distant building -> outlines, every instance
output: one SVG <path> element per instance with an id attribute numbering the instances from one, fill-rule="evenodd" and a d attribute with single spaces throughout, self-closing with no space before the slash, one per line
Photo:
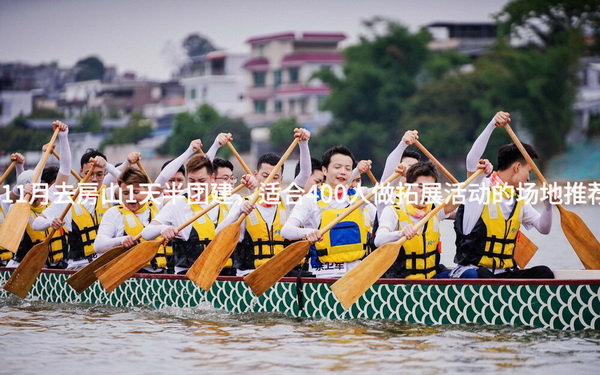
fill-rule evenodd
<path id="1" fill-rule="evenodd" d="M 7 125 L 20 115 L 28 116 L 32 111 L 32 104 L 33 100 L 31 91 L 0 91 L 0 128 Z"/>
<path id="2" fill-rule="evenodd" d="M 247 58 L 247 54 L 225 52 L 227 51 L 214 51 L 202 56 L 195 57 L 195 67 L 194 74 L 180 79 L 180 83 L 184 88 L 185 106 L 189 112 L 194 111 L 202 104 L 208 104 L 212 106 L 220 113 L 229 117 L 241 117 L 244 113 L 244 96 L 245 90 L 243 65 Z"/>
<path id="3" fill-rule="evenodd" d="M 576 142 L 586 137 L 589 128 L 589 124 L 592 117 L 600 118 L 600 57 L 588 57 L 581 59 L 581 67 L 579 73 L 580 87 L 579 85 L 577 99 L 574 106 L 575 114 L 574 128 L 567 139 L 568 143 Z"/>
<path id="4" fill-rule="evenodd" d="M 318 79 L 311 79 L 312 74 L 322 68 L 331 69 L 336 75 L 341 75 L 344 59 L 338 48 L 338 44 L 347 38 L 343 33 L 323 33 L 305 32 L 298 34 L 290 32 L 250 38 L 247 42 L 251 47 L 250 59 L 243 64 L 246 71 L 247 93 L 245 102 L 246 108 L 244 119 L 249 126 L 269 126 L 280 118 L 295 117 L 300 125 L 312 130 L 329 123 L 332 114 L 321 110 L 321 102 L 330 94 L 330 88 Z"/>
<path id="5" fill-rule="evenodd" d="M 73 82 L 65 84 L 64 91 L 61 95 L 58 103 L 58 107 L 67 119 L 77 118 L 95 106 L 95 101 L 97 94 L 101 91 L 102 85 L 101 80 L 91 80 L 85 81 Z"/>
<path id="6" fill-rule="evenodd" d="M 471 57 L 477 57 L 484 53 L 486 47 L 494 43 L 497 37 L 497 27 L 495 23 L 486 22 L 478 23 L 452 22 L 436 22 L 423 26 L 432 34 L 433 39 L 428 46 L 431 51 L 439 51 L 456 50 Z"/>

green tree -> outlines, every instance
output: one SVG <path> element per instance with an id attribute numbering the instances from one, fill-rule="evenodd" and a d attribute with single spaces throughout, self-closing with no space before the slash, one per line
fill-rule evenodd
<path id="1" fill-rule="evenodd" d="M 198 33 L 192 33 L 187 36 L 182 43 L 183 48 L 185 49 L 188 57 L 200 56 L 215 50 L 217 49 L 215 47 L 210 40 L 202 36 Z"/>
<path id="2" fill-rule="evenodd" d="M 79 120 L 80 124 L 78 127 L 74 127 L 70 132 L 77 133 L 90 132 L 94 133 L 98 133 L 102 131 L 102 114 L 98 111 L 87 111 L 80 116 Z"/>
<path id="3" fill-rule="evenodd" d="M 334 118 L 333 123 L 326 127 L 315 137 L 314 148 L 317 152 L 321 152 L 334 144 L 344 144 L 352 149 L 359 159 L 367 158 L 372 159 L 377 173 L 383 164 L 386 156 L 399 140 L 389 135 L 398 133 L 396 129 L 404 110 L 403 103 L 417 91 L 417 77 L 422 70 L 430 56 L 427 46 L 430 36 L 425 30 L 413 34 L 405 27 L 391 20 L 379 17 L 363 22 L 369 34 L 361 36 L 358 44 L 347 48 L 344 52 L 346 60 L 343 77 L 336 77 L 332 71 L 325 69 L 316 73 L 315 77 L 320 79 L 331 87 L 332 92 L 324 104 L 324 109 L 332 111 Z"/>
<path id="4" fill-rule="evenodd" d="M 586 51 L 583 35 L 586 28 L 599 29 L 600 23 L 600 0 L 513 0 L 496 16 L 499 21 L 501 36 L 510 35 L 521 38 L 525 45 L 515 50 L 501 44 L 491 57 L 509 70 L 505 82 L 500 83 L 500 91 L 511 98 L 511 107 L 516 110 L 519 123 L 530 131 L 534 137 L 535 145 L 543 159 L 564 151 L 566 134 L 570 130 L 574 116 L 573 107 L 576 100 L 580 59 Z"/>
<path id="5" fill-rule="evenodd" d="M 194 113 L 186 112 L 177 114 L 174 119 L 173 132 L 165 142 L 158 150 L 159 153 L 169 155 L 178 155 L 185 151 L 193 139 L 202 139 L 207 152 L 217 134 L 224 132 L 232 133 L 238 151 L 243 152 L 249 150 L 250 146 L 250 131 L 243 122 L 239 120 L 229 119 L 220 115 L 213 107 L 207 104 L 202 104 Z"/>
<path id="6" fill-rule="evenodd" d="M 7 126 L 2 129 L 2 135 L 0 138 L 0 150 L 4 150 L 7 153 L 31 151 L 39 151 L 43 145 L 49 141 L 52 135 L 52 131 L 47 129 L 32 129 L 27 127 L 26 123 L 27 119 L 23 116 L 20 116 L 15 119 Z"/>
<path id="7" fill-rule="evenodd" d="M 34 119 L 64 119 L 64 115 L 60 112 L 56 110 L 47 108 L 34 108 L 31 113 L 27 118 Z"/>
<path id="8" fill-rule="evenodd" d="M 76 81 L 98 80 L 102 80 L 105 73 L 105 69 L 104 65 L 98 57 L 92 56 L 80 60 L 76 63 L 75 68 L 77 72 L 76 75 Z"/>
<path id="9" fill-rule="evenodd" d="M 282 118 L 275 122 L 270 128 L 270 143 L 275 152 L 282 154 L 287 149 L 290 144 L 292 137 L 294 129 L 299 127 L 296 118 Z"/>
<path id="10" fill-rule="evenodd" d="M 151 122 L 142 115 L 138 113 L 132 113 L 128 125 L 122 128 L 118 128 L 114 129 L 111 135 L 103 140 L 100 146 L 101 149 L 104 149 L 106 145 L 136 143 L 143 139 L 149 137 L 153 130 Z"/>

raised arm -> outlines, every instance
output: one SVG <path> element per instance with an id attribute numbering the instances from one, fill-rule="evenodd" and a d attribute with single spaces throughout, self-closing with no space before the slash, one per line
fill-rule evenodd
<path id="1" fill-rule="evenodd" d="M 477 138 L 467 156 L 466 161 L 467 176 L 469 176 L 475 172 L 482 157 L 493 131 L 496 127 L 510 122 L 510 113 L 499 111 L 482 132 L 478 138 Z"/>
<path id="2" fill-rule="evenodd" d="M 196 139 L 191 142 L 189 146 L 182 154 L 166 165 L 158 176 L 155 181 L 161 188 L 165 188 L 167 182 L 176 174 L 178 170 L 195 152 L 195 150 L 198 150 L 202 148 L 202 144 L 200 139 Z"/>
<path id="3" fill-rule="evenodd" d="M 406 131 L 401 140 L 397 146 L 388 156 L 386 160 L 385 166 L 380 181 L 385 181 L 394 173 L 396 168 L 401 161 L 402 160 L 402 156 L 407 147 L 415 142 L 418 138 L 418 132 L 414 130 Z"/>
<path id="4" fill-rule="evenodd" d="M 309 141 L 311 133 L 307 130 L 302 128 L 298 128 L 294 130 L 294 136 L 301 139 L 299 143 L 300 154 L 299 158 L 300 166 L 300 170 L 294 181 L 299 187 L 304 187 L 308 181 L 312 172 L 311 156 L 308 144 L 308 139 Z"/>
<path id="5" fill-rule="evenodd" d="M 213 161 L 219 148 L 226 144 L 228 142 L 233 140 L 231 133 L 222 133 L 218 134 L 209 150 L 205 153 L 206 157 L 211 161 Z"/>
<path id="6" fill-rule="evenodd" d="M 53 129 L 60 128 L 60 131 L 58 136 L 59 140 L 59 153 L 60 157 L 59 168 L 58 174 L 54 185 L 60 185 L 67 184 L 70 178 L 70 172 L 72 168 L 72 157 L 69 143 L 68 138 L 68 126 L 60 121 L 55 121 L 53 124 Z"/>

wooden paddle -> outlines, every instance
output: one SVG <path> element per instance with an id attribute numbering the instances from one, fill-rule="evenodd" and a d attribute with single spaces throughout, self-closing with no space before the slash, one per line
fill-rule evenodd
<path id="1" fill-rule="evenodd" d="M 248 285 L 258 297 L 300 263 L 308 254 L 311 244 L 308 240 L 301 240 L 291 244 L 275 255 L 262 265 L 243 278 Z M 339 216 L 324 227 L 318 231 L 321 236 L 332 228 L 375 195 L 380 186 L 375 183 L 375 188 L 362 199 L 354 203 L 345 209 Z M 396 172 L 389 177 L 383 184 L 387 184 L 398 178 L 402 174 Z"/>
<path id="2" fill-rule="evenodd" d="M 76 179 L 78 180 L 76 181 L 81 181 L 82 177 L 75 171 L 72 169 L 71 168 L 70 172 L 72 176 Z M 52 150 L 52 154 L 60 161 L 60 156 L 53 148 Z"/>
<path id="3" fill-rule="evenodd" d="M 141 243 L 133 247 L 128 251 L 101 267 L 95 272 L 98 279 L 109 293 L 115 289 L 153 259 L 157 251 L 164 241 L 163 237 L 160 236 L 155 239 Z M 180 231 L 220 204 L 220 201 L 215 201 L 199 212 L 177 228 L 177 231 Z M 231 194 L 235 194 L 245 186 L 242 183 L 232 190 Z"/>
<path id="4" fill-rule="evenodd" d="M 240 155 L 231 143 L 232 142 L 227 142 L 227 145 L 240 164 L 247 174 L 252 174 L 252 172 L 248 166 L 246 164 Z"/>
<path id="5" fill-rule="evenodd" d="M 408 239 L 404 236 L 397 241 L 388 243 L 379 247 L 333 284 L 331 288 L 334 294 L 344 307 L 347 309 L 363 294 L 390 268 L 397 258 L 402 244 Z M 446 198 L 444 202 L 437 206 L 414 226 L 416 231 L 423 226 L 435 215 L 448 204 L 453 196 L 467 186 L 484 171 L 480 168 L 464 182 Z"/>
<path id="6" fill-rule="evenodd" d="M 97 258 L 89 264 L 69 277 L 66 281 L 76 292 L 80 294 L 92 285 L 97 280 L 96 271 L 102 267 L 131 249 L 121 245 L 112 248 L 103 253 Z M 140 171 L 145 175 L 149 182 L 153 182 L 143 167 L 140 161 L 136 163 Z M 141 237 L 141 233 L 134 237 L 137 242 Z"/>
<path id="7" fill-rule="evenodd" d="M 245 219 L 247 215 L 242 212 L 239 218 L 234 222 L 228 225 L 221 230 L 204 250 L 185 275 L 207 292 L 209 290 L 234 250 L 238 241 L 240 233 L 240 225 Z M 263 183 L 265 187 L 271 182 L 300 140 L 297 136 Z M 253 194 L 249 204 L 255 204 L 259 197 L 260 188 L 257 188 Z"/>
<path id="8" fill-rule="evenodd" d="M 0 185 L 4 182 L 10 173 L 14 168 L 16 164 L 16 161 L 12 161 L 8 168 L 7 169 L 2 175 L 0 178 Z"/>
<path id="9" fill-rule="evenodd" d="M 98 278 L 95 272 L 130 249 L 122 245 L 111 248 L 103 253 L 89 264 L 69 277 L 66 281 L 79 295 L 92 285 Z M 141 233 L 134 237 L 137 242 L 141 237 Z"/>
<path id="10" fill-rule="evenodd" d="M 534 243 L 520 231 L 517 235 L 517 239 L 513 256 L 515 261 L 520 268 L 525 268 L 538 249 L 537 245 Z M 458 180 L 428 151 L 418 140 L 414 143 L 423 153 L 427 158 L 433 162 L 436 166 L 452 183 L 457 184 Z"/>
<path id="11" fill-rule="evenodd" d="M 44 241 L 33 246 L 27 253 L 4 286 L 4 289 L 16 295 L 21 298 L 25 298 L 42 269 L 48 258 L 50 242 L 57 229 L 52 228 Z M 73 203 L 69 202 L 64 209 L 59 219 L 63 221 L 70 209 Z M 94 169 L 93 165 L 81 182 L 85 182 L 89 179 Z M 72 199 L 73 201 L 77 199 L 79 192 L 79 186 L 75 192 Z"/>
<path id="12" fill-rule="evenodd" d="M 0 226 L 0 247 L 7 249 L 14 253 L 16 253 L 29 219 L 29 206 L 30 194 L 26 194 L 23 201 L 18 201 L 12 205 L 5 218 L 2 226 Z M 54 131 L 48 147 L 44 153 L 38 167 L 35 171 L 32 183 L 36 183 L 39 179 L 47 159 L 51 151 L 53 145 L 60 131 L 61 130 L 57 127 Z"/>
<path id="13" fill-rule="evenodd" d="M 140 161 L 137 161 L 136 163 L 141 172 L 145 175 L 148 181 L 148 182 L 152 182 L 152 180 L 142 165 Z"/>
<path id="14" fill-rule="evenodd" d="M 577 255 L 586 269 L 600 269 L 600 243 L 584 222 L 579 216 L 563 207 L 561 204 L 556 204 L 561 216 L 561 226 L 565 235 L 575 251 Z M 508 123 L 504 126 L 509 135 L 527 162 L 531 167 L 537 177 L 543 184 L 547 185 L 547 181 L 542 174 Z"/>
<path id="15" fill-rule="evenodd" d="M 376 186 L 378 181 L 377 180 L 370 169 L 366 172 L 368 176 L 368 177 L 373 185 L 374 186 Z"/>

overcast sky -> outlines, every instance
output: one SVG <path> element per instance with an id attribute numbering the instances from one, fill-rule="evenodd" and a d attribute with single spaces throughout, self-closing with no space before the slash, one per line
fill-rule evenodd
<path id="1" fill-rule="evenodd" d="M 354 43 L 364 30 L 360 21 L 379 15 L 394 19 L 416 30 L 421 26 L 436 21 L 491 21 L 491 15 L 501 10 L 508 0 L 300 0 L 295 1 L 285 0 L 0 0 L 0 62 L 13 62 L 40 63 L 56 61 L 65 68 L 74 65 L 77 60 L 93 55 L 99 56 L 105 65 L 117 67 L 119 73 L 132 70 L 142 77 L 157 79 L 168 79 L 180 57 L 182 40 L 191 33 L 198 32 L 212 41 L 215 46 L 235 52 L 248 52 L 248 45 L 244 43 L 249 37 L 289 31 L 299 32 L 304 31 L 344 32 L 348 37 L 345 45 Z"/>

